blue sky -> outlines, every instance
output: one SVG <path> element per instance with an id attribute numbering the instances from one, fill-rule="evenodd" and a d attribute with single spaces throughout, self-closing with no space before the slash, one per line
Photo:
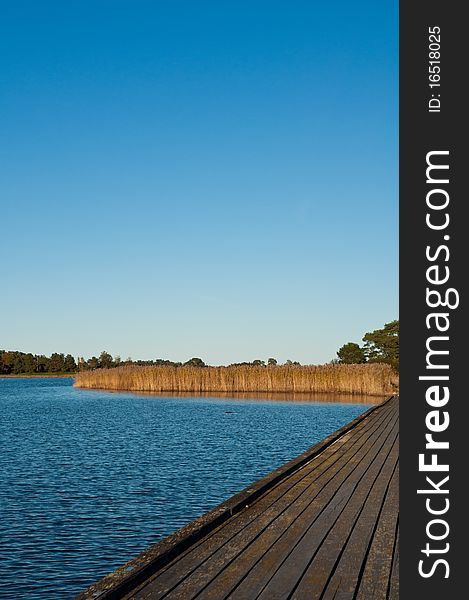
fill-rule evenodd
<path id="1" fill-rule="evenodd" d="M 317 364 L 331 360 L 339 346 L 398 317 L 398 2 L 237 1 L 233 2 L 83 1 L 77 2 L 4 2 L 0 27 L 1 213 L 2 269 L 0 303 L 0 347 L 47 354 L 57 351 L 87 356 L 106 350 L 123 357 L 185 360 L 196 355 L 213 364 L 272 357 Z"/>

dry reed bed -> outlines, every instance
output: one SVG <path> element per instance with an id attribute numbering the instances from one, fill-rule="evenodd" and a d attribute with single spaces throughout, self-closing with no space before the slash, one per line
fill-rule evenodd
<path id="1" fill-rule="evenodd" d="M 231 393 L 247 392 L 342 393 L 348 394 L 383 395 L 395 393 L 399 378 L 388 364 L 364 364 L 362 365 L 274 366 L 187 367 L 157 366 L 130 366 L 81 372 L 76 375 L 75 387 L 86 388 L 161 393 L 166 392 L 189 392 L 197 394 L 215 392 Z"/>

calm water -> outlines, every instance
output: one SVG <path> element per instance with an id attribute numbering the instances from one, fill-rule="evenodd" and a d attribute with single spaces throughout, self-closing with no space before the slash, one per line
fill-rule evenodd
<path id="1" fill-rule="evenodd" d="M 73 389 L 71 379 L 0 379 L 0 553 L 0 598 L 5 599 L 67 599 L 160 539 L 306 449 L 368 408 L 367 404 L 322 403 L 209 398 L 166 398 Z"/>

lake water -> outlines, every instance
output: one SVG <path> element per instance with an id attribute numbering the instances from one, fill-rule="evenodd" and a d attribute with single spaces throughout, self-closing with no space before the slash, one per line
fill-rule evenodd
<path id="1" fill-rule="evenodd" d="M 278 400 L 141 396 L 133 394 L 74 389 L 71 379 L 0 379 L 0 554 L 0 598 L 9 600 L 68 599 L 162 538 L 300 453 L 369 408 L 366 403 L 327 403 Z"/>

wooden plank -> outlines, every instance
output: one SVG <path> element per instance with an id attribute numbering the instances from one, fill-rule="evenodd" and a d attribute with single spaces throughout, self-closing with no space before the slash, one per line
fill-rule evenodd
<path id="1" fill-rule="evenodd" d="M 326 595 L 331 600 L 326 588 L 328 581 L 332 575 L 332 588 L 338 591 L 337 581 L 340 580 L 340 590 L 344 592 L 354 592 L 362 562 L 362 553 L 360 546 L 362 542 L 367 545 L 376 517 L 377 508 L 381 503 L 387 488 L 386 484 L 394 471 L 398 460 L 397 437 L 383 464 L 381 453 L 377 456 L 366 475 L 360 483 L 347 506 L 326 538 L 320 549 L 310 564 L 291 598 L 294 599 L 303 598 L 307 595 L 312 600 L 321 598 Z M 344 562 L 340 564 L 340 552 L 344 548 Z M 377 470 L 377 475 L 373 479 L 371 474 Z M 354 537 L 353 532 L 359 534 Z M 337 574 L 334 578 L 334 570 Z"/>
<path id="2" fill-rule="evenodd" d="M 385 408 L 373 419 L 358 425 L 353 434 L 349 433 L 313 461 L 301 469 L 302 474 L 297 473 L 291 480 L 282 482 L 277 488 L 271 491 L 247 510 L 239 514 L 222 528 L 208 540 L 204 540 L 199 546 L 184 556 L 182 560 L 175 561 L 132 597 L 140 599 L 149 598 L 155 599 L 163 597 L 179 583 L 184 582 L 177 590 L 177 595 L 188 597 L 197 593 L 227 565 L 232 561 L 264 530 L 269 527 L 274 519 L 288 510 L 287 521 L 292 518 L 290 508 L 296 502 L 295 510 L 300 511 L 303 505 L 312 502 L 308 492 L 314 482 L 320 490 L 325 482 L 334 478 L 339 470 L 347 464 L 358 450 L 367 443 L 373 433 L 380 430 L 382 422 L 395 417 L 391 406 Z M 202 566 L 204 574 L 193 572 Z M 186 580 L 191 579 L 192 587 Z M 209 558 L 208 564 L 202 564 Z"/>
<path id="3" fill-rule="evenodd" d="M 338 562 L 323 594 L 323 600 L 333 600 L 339 593 L 343 595 L 348 594 L 354 595 L 359 584 L 362 570 L 366 566 L 369 556 L 368 552 L 377 526 L 382 517 L 382 513 L 387 498 L 390 498 L 389 491 L 392 485 L 395 493 L 391 500 L 394 509 L 397 509 L 398 482 L 397 465 L 397 455 L 396 457 L 396 466 L 390 481 L 385 466 L 372 488 L 368 497 L 349 537 Z M 384 549 L 382 545 L 379 549 L 381 556 L 388 560 L 389 569 L 383 573 L 377 569 L 371 573 L 374 585 L 374 590 L 381 590 L 383 593 L 382 597 L 386 600 L 389 577 L 389 571 L 391 566 L 394 543 L 395 521 L 388 547 Z M 378 600 L 376 594 L 371 594 L 365 597 Z M 374 566 L 378 567 L 375 561 Z"/>
<path id="4" fill-rule="evenodd" d="M 394 552 L 393 561 L 390 579 L 389 583 L 388 600 L 399 600 L 399 525 L 398 523 L 396 533 L 396 540 Z"/>
<path id="5" fill-rule="evenodd" d="M 381 456 L 377 456 L 370 469 L 379 468 L 379 473 L 372 483 L 368 480 L 361 483 L 350 501 L 306 571 L 291 598 L 302 598 L 306 595 L 313 599 L 322 598 L 329 600 L 339 591 L 343 593 L 354 593 L 359 575 L 363 559 L 363 546 L 367 548 L 384 495 L 387 490 L 387 484 L 396 467 L 398 458 L 397 443 L 394 444 L 384 463 L 381 463 Z"/>
<path id="6" fill-rule="evenodd" d="M 398 520 L 399 490 L 399 464 L 386 497 L 382 512 L 380 516 L 366 561 L 365 567 L 358 586 L 357 600 L 368 600 L 372 598 L 376 600 L 387 600 L 389 583 L 397 541 L 396 535 Z"/>
<path id="7" fill-rule="evenodd" d="M 340 492 L 335 499 L 324 511 L 324 518 L 316 520 L 295 543 L 294 536 L 290 541 L 293 549 L 259 597 L 265 600 L 272 600 L 286 597 L 294 590 L 293 598 L 307 597 L 312 599 L 319 598 L 335 564 L 338 550 L 342 547 L 369 492 L 381 469 L 383 460 L 387 459 L 393 447 L 397 434 L 397 417 L 392 431 L 382 435 L 378 443 L 374 444 L 372 456 L 379 459 L 360 463 L 355 472 L 355 477 L 351 477 L 341 487 Z M 297 585 L 303 575 L 314 560 L 314 567 L 309 570 L 308 577 L 298 590 Z"/>
<path id="8" fill-rule="evenodd" d="M 344 463 L 320 475 L 310 494 L 304 495 L 287 510 L 281 514 L 256 536 L 249 532 L 243 532 L 245 549 L 236 561 L 224 562 L 225 548 L 221 550 L 216 560 L 211 559 L 203 569 L 203 573 L 196 573 L 194 577 L 189 577 L 175 590 L 174 598 L 179 597 L 190 598 L 199 593 L 201 599 L 212 598 L 218 600 L 225 597 L 243 580 L 243 586 L 239 591 L 233 592 L 234 597 L 247 597 L 254 593 L 252 586 L 259 592 L 262 578 L 271 576 L 275 568 L 273 562 L 281 562 L 286 554 L 290 553 L 292 545 L 317 518 L 322 516 L 323 511 L 331 517 L 343 507 L 349 497 L 345 494 L 338 503 L 331 502 L 344 481 L 349 477 L 360 479 L 363 468 L 363 457 L 374 451 L 376 443 L 381 444 L 382 429 L 378 428 L 375 436 L 378 440 L 370 440 L 371 447 L 364 443 L 355 455 L 345 457 Z M 261 560 L 263 565 L 248 580 L 246 576 Z"/>

